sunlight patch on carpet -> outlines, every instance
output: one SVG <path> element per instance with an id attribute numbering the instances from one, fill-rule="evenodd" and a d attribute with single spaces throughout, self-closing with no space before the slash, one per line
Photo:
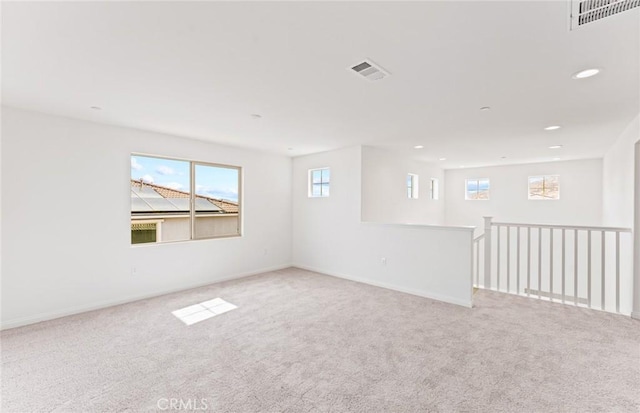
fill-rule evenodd
<path id="1" fill-rule="evenodd" d="M 238 307 L 220 298 L 216 298 L 204 302 L 186 307 L 172 312 L 173 315 L 175 316 L 188 326 L 196 323 L 230 311 Z"/>

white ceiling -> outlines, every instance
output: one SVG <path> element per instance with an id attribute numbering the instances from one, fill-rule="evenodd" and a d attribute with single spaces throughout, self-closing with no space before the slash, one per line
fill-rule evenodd
<path id="1" fill-rule="evenodd" d="M 295 156 L 358 144 L 386 147 L 430 162 L 446 156 L 443 167 L 471 166 L 601 157 L 639 111 L 640 12 L 636 9 L 569 31 L 569 2 L 475 2 L 275 3 L 94 2 L 2 3 L 2 94 L 3 104 L 47 113 L 247 147 Z M 346 70 L 366 57 L 371 59 L 393 74 L 378 82 L 369 82 Z M 590 67 L 603 68 L 600 76 L 574 81 L 570 75 Z M 557 123 L 564 128 L 548 133 L 543 128 Z M 565 146 L 558 150 L 547 149 L 556 143 Z M 481 106 L 491 106 L 491 111 L 480 112 Z M 425 149 L 413 150 L 413 145 L 424 145 Z"/>

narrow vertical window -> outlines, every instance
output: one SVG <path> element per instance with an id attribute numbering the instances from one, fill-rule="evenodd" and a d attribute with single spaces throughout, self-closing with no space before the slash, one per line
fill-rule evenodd
<path id="1" fill-rule="evenodd" d="M 407 194 L 409 199 L 418 199 L 419 195 L 419 176 L 415 174 L 408 174 L 407 177 Z"/>
<path id="2" fill-rule="evenodd" d="M 490 180 L 485 178 L 486 179 L 469 179 L 465 180 L 465 200 L 489 200 L 490 188 Z"/>
<path id="3" fill-rule="evenodd" d="M 439 198 L 439 184 L 438 179 L 434 178 L 430 178 L 430 198 L 433 200 L 438 200 Z"/>
<path id="4" fill-rule="evenodd" d="M 318 169 L 313 169 L 309 170 L 309 197 L 328 197 L 330 193 L 330 168 L 320 168 Z"/>

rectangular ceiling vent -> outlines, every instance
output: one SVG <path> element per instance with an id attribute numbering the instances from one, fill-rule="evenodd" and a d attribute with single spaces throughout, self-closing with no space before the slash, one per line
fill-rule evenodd
<path id="1" fill-rule="evenodd" d="M 640 0 L 572 0 L 571 17 L 571 28 L 572 30 L 589 23 L 629 10 L 640 7 Z"/>
<path id="2" fill-rule="evenodd" d="M 375 81 L 380 80 L 391 75 L 391 74 L 370 60 L 366 60 L 348 68 L 357 74 L 371 81 Z"/>

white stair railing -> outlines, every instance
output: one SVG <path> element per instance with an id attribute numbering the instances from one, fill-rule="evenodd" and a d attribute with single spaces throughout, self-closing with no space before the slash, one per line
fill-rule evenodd
<path id="1" fill-rule="evenodd" d="M 627 228 L 530 224 L 520 223 L 493 222 L 491 217 L 485 217 L 485 232 L 474 239 L 474 287 L 515 294 L 618 313 L 630 314 L 632 305 L 633 278 L 632 273 L 632 241 L 631 230 Z"/>
<path id="2" fill-rule="evenodd" d="M 480 261 L 481 255 L 481 251 L 485 252 L 484 251 L 484 244 L 483 242 L 485 238 L 485 234 L 482 234 L 474 238 L 473 243 L 474 254 L 473 257 L 474 286 L 474 287 L 479 288 L 480 286 L 480 271 L 481 265 Z"/>

